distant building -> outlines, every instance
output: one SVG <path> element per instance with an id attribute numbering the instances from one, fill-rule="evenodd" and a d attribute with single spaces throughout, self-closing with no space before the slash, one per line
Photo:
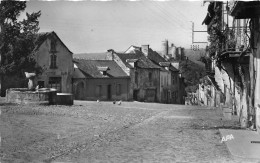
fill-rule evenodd
<path id="1" fill-rule="evenodd" d="M 183 60 L 185 59 L 184 48 L 182 47 L 176 47 L 172 42 L 169 46 L 169 44 L 168 40 L 164 40 L 163 42 L 162 40 L 162 49 L 161 56 L 167 60 L 172 61 L 178 61 Z"/>
<path id="2" fill-rule="evenodd" d="M 115 60 L 125 71 L 131 78 L 130 91 L 132 96 L 134 100 L 142 101 L 146 101 L 168 103 L 184 103 L 183 97 L 185 92 L 184 87 L 180 86 L 180 81 L 184 81 L 179 79 L 180 74 L 178 69 L 177 69 L 169 62 L 156 52 L 149 48 L 149 45 L 143 45 L 140 47 L 135 46 L 131 46 L 123 53 L 117 53 L 110 49 L 107 58 L 111 60 Z"/>
<path id="3" fill-rule="evenodd" d="M 159 102 L 161 98 L 160 97 L 160 71 L 161 67 L 155 64 L 144 55 L 148 53 L 143 54 L 141 51 L 132 52 L 118 53 L 113 50 L 109 49 L 111 50 L 108 50 L 107 59 L 114 60 L 126 73 L 131 78 L 130 85 L 130 96 L 133 100 L 149 102 Z M 148 46 L 143 50 L 148 52 Z"/>
<path id="4" fill-rule="evenodd" d="M 137 51 L 143 51 L 143 54 L 155 64 L 161 67 L 160 72 L 160 89 L 159 87 L 160 93 L 160 99 L 159 101 L 163 103 L 181 103 L 181 98 L 183 98 L 179 96 L 179 81 L 179 70 L 172 66 L 170 62 L 169 62 L 165 59 L 159 54 L 155 51 L 153 51 L 148 45 L 144 45 L 140 47 L 133 46 L 129 47 L 127 51 L 124 53 L 134 53 Z M 146 52 L 146 48 L 148 48 L 147 55 Z"/>
<path id="5" fill-rule="evenodd" d="M 74 63 L 73 86 L 73 93 L 76 100 L 98 100 L 107 101 L 118 100 L 122 100 L 126 101 L 130 99 L 129 90 L 130 81 L 130 77 L 126 74 L 116 62 L 111 60 L 94 60 L 78 59 L 74 58 Z"/>
<path id="6" fill-rule="evenodd" d="M 218 107 L 222 104 L 223 104 L 225 99 L 224 98 L 224 94 L 222 94 L 220 89 L 214 77 L 208 75 L 206 76 L 199 81 L 201 81 L 199 85 L 199 87 L 197 91 L 197 96 L 198 102 L 196 102 L 200 105 L 207 106 Z"/>

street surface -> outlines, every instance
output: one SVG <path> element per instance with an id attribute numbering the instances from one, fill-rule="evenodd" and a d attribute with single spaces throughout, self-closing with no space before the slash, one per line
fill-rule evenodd
<path id="1" fill-rule="evenodd" d="M 93 102 L 75 101 L 75 106 L 23 106 L 0 104 L 1 109 L 0 122 L 1 145 L 0 152 L 1 163 L 6 162 L 236 162 L 229 153 L 227 148 L 220 135 L 219 128 L 236 128 L 237 124 L 236 122 L 225 120 L 222 115 L 220 109 L 195 106 L 173 105 L 133 102 L 124 102 L 120 105 L 115 105 L 111 102 Z"/>

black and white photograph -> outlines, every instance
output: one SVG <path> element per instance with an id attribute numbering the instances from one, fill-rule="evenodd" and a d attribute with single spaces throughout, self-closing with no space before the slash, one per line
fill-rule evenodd
<path id="1" fill-rule="evenodd" d="M 185 163 L 193 162 L 198 163 L 206 162 L 219 163 L 260 163 L 260 0 L 246 1 L 231 0 L 227 1 L 203 0 L 54 0 L 32 1 L 0 0 L 0 163 L 133 163 Z"/>

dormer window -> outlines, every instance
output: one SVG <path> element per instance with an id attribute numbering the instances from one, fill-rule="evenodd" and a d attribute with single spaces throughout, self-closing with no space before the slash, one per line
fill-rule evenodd
<path id="1" fill-rule="evenodd" d="M 56 63 L 57 59 L 57 56 L 55 54 L 51 54 L 50 57 L 50 68 L 52 69 L 56 69 L 57 67 L 57 61 Z"/>
<path id="2" fill-rule="evenodd" d="M 169 70 L 170 64 L 170 62 L 159 62 L 159 65 L 163 67 L 167 70 Z"/>
<path id="3" fill-rule="evenodd" d="M 132 67 L 136 68 L 137 66 L 138 59 L 127 59 L 126 62 L 130 64 Z"/>
<path id="4" fill-rule="evenodd" d="M 102 75 L 107 76 L 107 71 L 110 70 L 109 67 L 105 66 L 107 67 L 97 67 L 99 71 L 100 71 Z"/>

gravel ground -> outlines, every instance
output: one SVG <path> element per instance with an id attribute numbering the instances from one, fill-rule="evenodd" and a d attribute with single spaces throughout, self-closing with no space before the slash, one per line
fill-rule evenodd
<path id="1" fill-rule="evenodd" d="M 224 120 L 220 110 L 212 108 L 190 106 L 132 102 L 124 102 L 120 105 L 113 105 L 112 102 L 93 102 L 75 101 L 75 105 L 71 106 L 24 106 L 0 104 L 1 109 L 0 122 L 1 145 L 0 154 L 1 162 L 237 162 L 230 155 L 224 143 L 221 143 L 221 137 L 218 128 L 233 128 L 237 126 L 237 122 Z"/>

